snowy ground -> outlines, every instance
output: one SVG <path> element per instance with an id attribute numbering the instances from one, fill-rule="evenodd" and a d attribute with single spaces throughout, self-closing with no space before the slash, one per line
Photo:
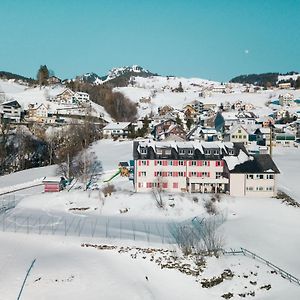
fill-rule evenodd
<path id="1" fill-rule="evenodd" d="M 25 274 L 33 259 L 37 258 L 24 290 L 23 299 L 94 299 L 168 299 L 222 299 L 221 295 L 231 291 L 234 295 L 233 299 L 240 299 L 239 294 L 255 293 L 254 299 L 289 299 L 296 300 L 300 298 L 300 287 L 272 273 L 270 268 L 250 258 L 241 256 L 226 256 L 218 259 L 209 258 L 203 273 L 198 277 L 191 276 L 172 268 L 162 268 L 158 261 L 162 260 L 166 254 L 156 253 L 154 260 L 149 252 L 136 254 L 137 250 L 119 253 L 121 246 L 153 247 L 174 250 L 174 245 L 168 245 L 166 241 L 144 238 L 133 240 L 132 235 L 116 236 L 109 240 L 104 236 L 91 237 L 75 233 L 66 236 L 46 231 L 37 234 L 38 226 L 26 233 L 26 217 L 23 232 L 14 233 L 13 225 L 4 232 L 2 226 L 0 232 L 0 299 L 8 300 L 16 298 Z M 157 209 L 152 195 L 132 193 L 132 184 L 126 178 L 118 177 L 113 182 L 117 191 L 104 199 L 100 199 L 98 191 L 93 191 L 90 196 L 81 190 L 46 195 L 38 191 L 30 192 L 9 214 L 19 216 L 32 216 L 27 220 L 33 225 L 33 217 L 43 215 L 74 218 L 75 222 L 80 219 L 109 218 L 125 221 L 130 220 L 148 222 L 157 222 L 178 221 L 198 215 L 205 215 L 202 196 L 198 195 L 199 203 L 193 202 L 191 197 L 176 195 L 172 201 L 166 194 L 166 210 Z M 220 229 L 224 235 L 227 249 L 244 247 L 267 259 L 295 276 L 300 277 L 300 261 L 298 257 L 300 242 L 297 237 L 300 224 L 300 209 L 283 204 L 280 200 L 271 198 L 236 198 L 225 196 L 217 205 L 219 210 L 226 212 L 227 220 Z M 298 171 L 300 167 L 300 149 L 275 148 L 274 158 L 282 173 L 279 178 L 279 186 L 297 200 L 300 194 L 298 183 Z M 119 161 L 128 161 L 132 155 L 132 142 L 115 142 L 103 140 L 95 144 L 92 148 L 103 162 L 105 172 L 100 181 L 108 177 L 115 172 Z M 1 188 L 30 181 L 55 172 L 55 166 L 21 172 L 1 177 L 0 182 Z M 230 269 L 236 276 L 212 288 L 202 288 L 200 283 L 204 278 L 208 279 L 221 274 L 226 269 Z M 104 244 L 118 245 L 118 249 L 106 250 L 99 250 L 92 247 L 81 247 L 81 243 Z M 72 208 L 90 207 L 86 210 L 77 211 Z M 271 290 L 260 288 L 271 283 Z M 187 259 L 187 263 L 193 265 L 193 261 Z M 119 211 L 129 209 L 124 214 Z M 246 294 L 246 298 L 254 298 Z"/>

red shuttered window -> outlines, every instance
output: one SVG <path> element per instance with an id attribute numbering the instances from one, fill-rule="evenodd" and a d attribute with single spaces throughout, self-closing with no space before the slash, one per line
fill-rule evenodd
<path id="1" fill-rule="evenodd" d="M 178 188 L 178 182 L 174 182 L 173 184 L 173 188 L 176 189 Z"/>

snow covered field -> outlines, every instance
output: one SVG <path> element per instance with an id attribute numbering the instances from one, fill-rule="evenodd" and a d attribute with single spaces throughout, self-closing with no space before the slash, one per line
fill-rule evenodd
<path id="1" fill-rule="evenodd" d="M 118 233 L 112 240 L 102 236 L 78 235 L 78 231 L 64 237 L 63 224 L 61 234 L 42 231 L 39 236 L 37 222 L 34 229 L 26 233 L 26 217 L 31 216 L 30 225 L 33 225 L 33 216 L 44 216 L 66 218 L 85 219 L 87 225 L 89 220 L 110 218 L 115 220 L 132 221 L 154 222 L 181 221 L 194 216 L 202 216 L 206 214 L 203 206 L 204 196 L 198 195 L 198 202 L 194 202 L 190 196 L 174 195 L 174 200 L 169 200 L 169 196 L 165 195 L 166 208 L 162 211 L 157 208 L 151 195 L 132 193 L 132 184 L 127 178 L 117 177 L 113 182 L 117 191 L 104 199 L 100 199 L 98 191 L 94 191 L 90 194 L 81 190 L 65 191 L 58 194 L 44 194 L 39 190 L 25 192 L 31 196 L 25 197 L 16 208 L 10 211 L 10 215 L 24 216 L 24 231 L 15 233 L 13 225 L 4 232 L 1 225 L 0 232 L 0 299 L 6 300 L 15 299 L 21 287 L 22 281 L 33 259 L 37 259 L 28 279 L 21 299 L 102 299 L 222 299 L 220 296 L 231 291 L 234 295 L 232 299 L 240 299 L 244 293 L 252 299 L 251 293 L 255 292 L 255 299 L 289 299 L 296 300 L 300 298 L 300 287 L 286 280 L 261 263 L 248 257 L 240 256 L 222 256 L 218 259 L 208 258 L 203 273 L 196 277 L 181 272 L 175 268 L 161 267 L 162 261 L 172 263 L 171 252 L 163 252 L 148 253 L 135 249 L 120 252 L 121 246 L 140 247 L 144 248 L 153 247 L 173 251 L 175 247 L 159 239 L 143 238 L 134 240 L 130 234 L 118 238 L 119 230 L 115 228 Z M 300 242 L 298 238 L 300 222 L 300 209 L 281 203 L 281 200 L 270 198 L 236 198 L 226 196 L 217 204 L 219 211 L 226 211 L 227 219 L 220 229 L 224 236 L 226 249 L 244 247 L 263 257 L 299 278 L 300 274 L 300 261 L 298 257 Z M 282 173 L 279 178 L 279 187 L 297 200 L 300 198 L 298 179 L 300 164 L 300 149 L 276 148 L 274 158 Z M 115 142 L 104 140 L 96 143 L 91 147 L 102 161 L 105 172 L 100 181 L 105 179 L 115 172 L 119 161 L 128 161 L 132 155 L 132 142 Z M 1 177 L 0 182 L 1 189 L 26 182 L 55 173 L 55 166 L 28 170 Z M 236 275 L 211 288 L 201 288 L 201 281 L 220 275 L 225 269 L 229 269 Z M 101 250 L 90 247 L 81 247 L 82 242 L 100 245 L 107 244 L 118 246 L 109 250 Z M 181 258 L 193 268 L 195 262 L 191 260 Z M 89 207 L 86 211 L 76 211 L 71 208 Z M 271 289 L 261 288 L 271 284 Z"/>

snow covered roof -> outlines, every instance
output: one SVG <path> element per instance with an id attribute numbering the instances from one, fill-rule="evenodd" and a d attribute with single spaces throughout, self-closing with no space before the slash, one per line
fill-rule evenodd
<path id="1" fill-rule="evenodd" d="M 111 123 L 110 123 L 103 128 L 103 130 L 120 130 L 124 129 L 130 125 L 132 123 L 128 122 L 113 122 Z"/>

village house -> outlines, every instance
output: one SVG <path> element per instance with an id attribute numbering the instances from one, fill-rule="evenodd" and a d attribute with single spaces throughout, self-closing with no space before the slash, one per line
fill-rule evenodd
<path id="1" fill-rule="evenodd" d="M 182 126 L 177 124 L 174 124 L 170 126 L 166 130 L 162 132 L 157 136 L 157 140 L 163 140 L 171 136 L 176 136 L 184 140 L 186 139 L 186 133 Z"/>
<path id="2" fill-rule="evenodd" d="M 15 122 L 20 122 L 21 118 L 22 110 L 21 106 L 18 101 L 14 100 L 10 100 L 1 104 L 2 112 L 2 119 Z"/>
<path id="3" fill-rule="evenodd" d="M 150 192 L 154 190 L 173 192 L 208 193 L 223 193 L 227 192 L 231 195 L 236 196 L 273 196 L 276 192 L 276 176 L 279 172 L 274 163 L 269 155 L 257 155 L 254 157 L 248 154 L 244 146 L 240 144 L 217 142 L 171 142 L 135 141 L 133 145 L 134 173 L 134 184 L 136 192 Z"/>
<path id="4" fill-rule="evenodd" d="M 110 123 L 106 125 L 103 129 L 103 132 L 104 138 L 127 138 L 129 133 L 129 127 L 131 123 L 129 122 L 116 122 L 114 123 Z"/>
<path id="5" fill-rule="evenodd" d="M 47 81 L 48 81 L 49 86 L 50 85 L 55 84 L 59 84 L 61 83 L 61 79 L 55 76 L 50 76 Z"/>
<path id="6" fill-rule="evenodd" d="M 82 92 L 76 92 L 73 97 L 73 101 L 72 102 L 81 104 L 85 104 L 90 103 L 90 95 L 88 93 Z"/>
<path id="7" fill-rule="evenodd" d="M 152 135 L 156 138 L 158 137 L 169 129 L 169 127 L 177 124 L 175 120 L 176 119 L 169 118 L 171 119 L 167 119 L 153 126 Z"/>
<path id="8" fill-rule="evenodd" d="M 236 116 L 238 119 L 238 123 L 244 125 L 253 125 L 257 122 L 256 121 L 257 116 L 252 112 L 245 111 L 241 111 L 237 113 Z"/>
<path id="9" fill-rule="evenodd" d="M 280 95 L 279 96 L 279 104 L 282 106 L 291 106 L 295 105 L 294 100 L 294 95 L 290 93 L 286 93 L 288 94 Z"/>
<path id="10" fill-rule="evenodd" d="M 249 134 L 246 128 L 243 126 L 239 124 L 231 128 L 228 133 L 230 142 L 237 143 L 241 143 L 245 145 L 247 145 L 249 140 Z"/>
<path id="11" fill-rule="evenodd" d="M 278 85 L 279 89 L 290 89 L 291 87 L 291 83 L 289 82 L 282 82 L 284 83 L 279 83 Z"/>
<path id="12" fill-rule="evenodd" d="M 45 122 L 48 116 L 48 109 L 46 105 L 42 103 L 41 104 L 37 104 L 37 103 L 35 104 L 29 104 L 28 109 L 28 118 L 33 121 L 38 122 Z"/>
<path id="13" fill-rule="evenodd" d="M 48 100 L 51 102 L 54 102 L 59 104 L 62 105 L 69 105 L 73 104 L 73 101 L 75 94 L 71 89 L 67 88 L 61 93 L 55 96 L 56 97 L 52 97 Z"/>

